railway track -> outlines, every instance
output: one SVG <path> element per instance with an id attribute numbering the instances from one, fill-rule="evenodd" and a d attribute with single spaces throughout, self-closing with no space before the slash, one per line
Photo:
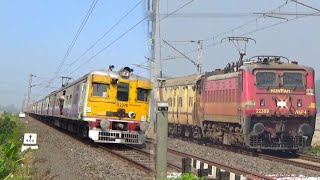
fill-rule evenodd
<path id="1" fill-rule="evenodd" d="M 168 147 L 168 152 L 179 156 L 191 158 L 198 160 L 204 163 L 206 163 L 213 166 L 218 167 L 227 171 L 232 172 L 236 174 L 240 174 L 246 177 L 253 179 L 274 179 L 260 174 L 259 174 L 247 171 L 236 167 L 228 166 L 224 164 L 209 160 L 204 159 L 200 157 L 182 152 L 169 148 Z"/>
<path id="2" fill-rule="evenodd" d="M 309 155 L 305 154 L 298 154 L 298 158 L 309 161 L 313 162 L 320 163 L 320 157 L 318 156 Z"/>
<path id="3" fill-rule="evenodd" d="M 309 155 L 304 155 L 300 154 L 298 158 L 293 158 L 279 157 L 265 154 L 259 153 L 257 156 L 267 160 L 279 162 L 287 164 L 290 164 L 295 166 L 304 168 L 316 171 L 320 171 L 320 163 L 315 161 L 315 157 L 307 156 Z M 320 160 L 320 159 L 316 159 L 319 160 Z M 312 159 L 313 157 L 314 159 Z"/>
<path id="4" fill-rule="evenodd" d="M 295 157 L 280 157 L 275 155 L 271 155 L 262 153 L 253 153 L 249 151 L 242 149 L 225 146 L 215 145 L 210 147 L 217 148 L 223 150 L 232 152 L 237 153 L 245 154 L 246 155 L 260 157 L 260 158 L 276 162 L 279 162 L 292 165 L 295 166 L 312 170 L 316 171 L 320 171 L 320 157 L 303 154 L 299 154 Z M 156 142 L 151 142 L 154 143 Z"/>
<path id="5" fill-rule="evenodd" d="M 189 154 L 170 148 L 168 148 L 168 153 L 174 154 L 174 155 L 182 157 L 191 158 L 200 161 L 209 165 L 217 167 L 221 169 L 223 169 L 229 172 L 232 172 L 236 174 L 240 174 L 249 178 L 254 179 L 274 179 L 270 177 L 269 177 L 259 174 L 252 172 L 247 171 L 236 167 L 227 166 L 227 165 L 214 161 L 204 159 L 195 155 Z M 147 142 L 151 144 L 156 144 L 155 141 L 149 139 L 148 138 L 146 142 Z"/>
<path id="6" fill-rule="evenodd" d="M 113 154 L 122 159 L 142 170 L 149 174 L 154 175 L 155 173 L 155 155 L 151 153 L 147 152 L 143 150 L 130 145 L 112 146 L 105 146 L 101 145 L 100 148 L 112 154 Z M 172 163 L 168 163 L 168 168 L 170 168 L 174 169 L 178 172 L 180 172 L 182 168 Z"/>

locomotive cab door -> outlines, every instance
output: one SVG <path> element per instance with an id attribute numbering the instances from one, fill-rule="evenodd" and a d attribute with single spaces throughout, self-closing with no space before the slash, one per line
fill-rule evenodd
<path id="1" fill-rule="evenodd" d="M 196 82 L 195 102 L 194 103 L 194 115 L 195 113 L 194 121 L 194 125 L 198 125 L 201 126 L 203 120 L 203 116 L 204 110 L 203 103 L 201 102 L 202 90 L 203 89 L 202 86 L 203 86 L 202 81 L 203 83 L 202 79 L 201 79 Z"/>
<path id="2" fill-rule="evenodd" d="M 237 112 L 237 116 L 238 122 L 241 122 L 242 110 L 243 112 L 242 107 L 242 103 L 241 105 L 242 100 L 243 84 L 243 74 L 241 70 L 238 75 L 237 89 L 236 96 Z"/>
<path id="3" fill-rule="evenodd" d="M 87 81 L 83 81 L 85 82 L 82 82 L 81 89 L 79 95 L 78 110 L 78 118 L 80 119 L 84 116 L 85 116 L 84 112 L 85 110 L 87 99 Z"/>

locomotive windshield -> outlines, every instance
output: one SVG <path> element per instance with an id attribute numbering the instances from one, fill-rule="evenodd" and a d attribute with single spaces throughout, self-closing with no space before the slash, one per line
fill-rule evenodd
<path id="1" fill-rule="evenodd" d="M 139 101 L 143 101 L 147 102 L 148 100 L 148 94 L 149 90 L 140 88 L 138 88 L 137 91 L 137 100 Z"/>
<path id="2" fill-rule="evenodd" d="M 94 96 L 107 97 L 107 92 L 108 86 L 107 84 L 97 83 L 93 83 L 92 85 L 93 89 L 93 93 L 92 95 Z"/>
<path id="3" fill-rule="evenodd" d="M 256 83 L 257 87 L 271 87 L 278 86 L 277 79 L 277 74 L 274 72 L 257 72 L 256 75 Z"/>
<path id="4" fill-rule="evenodd" d="M 284 72 L 283 75 L 283 86 L 286 87 L 304 87 L 303 74 L 298 72 Z"/>
<path id="5" fill-rule="evenodd" d="M 128 101 L 129 95 L 129 87 L 130 87 L 128 83 L 118 83 L 117 86 L 117 100 L 122 101 Z"/>

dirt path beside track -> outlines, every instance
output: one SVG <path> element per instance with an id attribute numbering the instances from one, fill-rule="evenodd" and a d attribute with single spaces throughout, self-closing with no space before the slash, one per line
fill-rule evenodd
<path id="1" fill-rule="evenodd" d="M 39 146 L 39 150 L 34 150 L 33 155 L 33 165 L 32 169 L 35 173 L 32 175 L 32 179 L 61 179 L 63 180 L 68 179 L 72 180 L 77 179 L 133 179 L 152 179 L 143 172 L 129 165 L 117 158 L 96 147 L 91 146 L 76 139 L 58 130 L 27 116 L 23 121 L 24 132 L 37 133 L 38 137 L 37 142 Z"/>

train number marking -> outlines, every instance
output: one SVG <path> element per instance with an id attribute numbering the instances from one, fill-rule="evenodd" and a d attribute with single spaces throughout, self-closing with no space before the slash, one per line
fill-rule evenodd
<path id="1" fill-rule="evenodd" d="M 269 113 L 270 110 L 268 109 L 256 109 L 256 113 L 259 114 L 265 114 Z"/>
<path id="2" fill-rule="evenodd" d="M 122 108 L 128 107 L 128 104 L 124 103 L 119 103 L 116 105 Z"/>
<path id="3" fill-rule="evenodd" d="M 307 114 L 307 111 L 305 110 L 296 110 L 295 113 L 297 115 L 303 115 Z"/>

